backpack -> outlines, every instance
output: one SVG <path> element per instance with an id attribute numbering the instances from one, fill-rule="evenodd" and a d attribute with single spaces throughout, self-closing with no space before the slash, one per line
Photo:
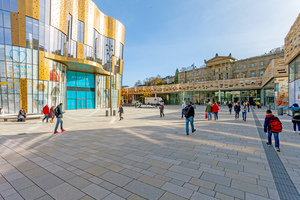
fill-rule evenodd
<path id="1" fill-rule="evenodd" d="M 273 132 L 277 133 L 282 132 L 282 124 L 278 118 L 274 116 L 274 118 L 273 116 L 270 120 L 270 125 L 269 123 L 270 129 L 270 131 Z"/>
<path id="2" fill-rule="evenodd" d="M 184 115 L 187 119 L 188 115 L 188 114 L 192 106 L 186 106 L 184 110 Z"/>
<path id="3" fill-rule="evenodd" d="M 54 110 L 54 113 L 56 117 L 60 114 L 57 106 Z"/>
<path id="4" fill-rule="evenodd" d="M 294 111 L 293 114 L 293 119 L 300 119 L 300 110 L 296 110 L 298 111 Z"/>

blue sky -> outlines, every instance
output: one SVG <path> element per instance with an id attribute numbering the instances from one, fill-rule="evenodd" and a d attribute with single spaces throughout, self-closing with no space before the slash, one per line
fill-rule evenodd
<path id="1" fill-rule="evenodd" d="M 147 77 L 155 76 L 159 74 L 163 77 L 169 75 L 174 75 L 176 68 L 180 68 L 190 66 L 193 62 L 198 67 L 204 64 L 204 59 L 207 60 L 214 57 L 217 52 L 220 56 L 231 53 L 233 57 L 240 59 L 260 55 L 276 47 L 281 47 L 284 43 L 284 38 L 300 12 L 300 0 L 290 0 L 286 1 L 278 0 L 186 0 L 93 0 L 102 12 L 120 21 L 126 27 L 125 43 L 124 64 L 123 85 L 133 86 L 137 80 L 143 80 Z"/>

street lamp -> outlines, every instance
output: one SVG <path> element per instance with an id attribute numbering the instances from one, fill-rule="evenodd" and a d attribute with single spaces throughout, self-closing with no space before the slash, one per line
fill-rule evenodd
<path id="1" fill-rule="evenodd" d="M 194 71 L 196 67 L 195 66 L 193 62 L 192 66 L 193 72 L 193 102 L 195 105 L 195 91 L 194 87 L 195 83 L 195 76 Z"/>
<path id="2" fill-rule="evenodd" d="M 107 49 L 107 55 L 109 56 L 110 64 L 110 72 L 109 76 L 110 80 L 109 87 L 110 93 L 109 91 L 109 96 L 110 112 L 110 116 L 112 116 L 112 97 L 111 82 L 111 76 L 113 64 L 112 62 L 113 50 L 114 52 L 113 47 L 113 45 L 111 45 L 111 41 L 109 41 L 109 45 L 107 44 L 106 43 Z"/>

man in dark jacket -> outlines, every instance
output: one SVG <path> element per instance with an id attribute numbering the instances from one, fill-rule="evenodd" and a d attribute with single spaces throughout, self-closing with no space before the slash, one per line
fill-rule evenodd
<path id="1" fill-rule="evenodd" d="M 195 113 L 194 108 L 192 104 L 192 101 L 190 101 L 188 106 L 185 109 L 186 125 L 186 134 L 189 135 L 189 123 L 191 123 L 191 125 L 192 133 L 193 133 L 197 130 L 195 129 L 194 128 L 194 117 Z"/>
<path id="2" fill-rule="evenodd" d="M 57 122 L 55 128 L 54 134 L 59 133 L 57 130 L 60 123 L 61 127 L 61 132 L 63 132 L 67 130 L 63 129 L 63 120 L 62 122 L 63 114 L 65 112 L 62 112 L 62 108 L 63 104 L 61 103 L 56 107 L 55 112 L 55 113 L 57 120 Z"/>
<path id="3" fill-rule="evenodd" d="M 122 113 L 123 115 L 124 111 L 122 105 L 123 104 L 120 104 L 119 111 L 118 111 L 120 119 L 119 120 L 119 121 L 123 120 Z"/>
<path id="4" fill-rule="evenodd" d="M 231 100 L 228 105 L 229 111 L 231 115 L 232 108 L 233 106 L 231 102 Z"/>
<path id="5" fill-rule="evenodd" d="M 240 109 L 241 109 L 239 104 L 238 101 L 234 107 L 235 114 L 235 118 L 236 120 L 240 118 L 239 117 Z"/>

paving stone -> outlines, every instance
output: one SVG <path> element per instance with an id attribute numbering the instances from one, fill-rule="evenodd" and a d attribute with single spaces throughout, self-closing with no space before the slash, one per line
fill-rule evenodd
<path id="1" fill-rule="evenodd" d="M 132 179 L 125 176 L 124 175 L 113 172 L 109 171 L 111 172 L 108 172 L 100 176 L 100 178 L 105 180 L 118 186 L 122 187 L 124 186 L 131 181 L 132 181 Z"/>
<path id="2" fill-rule="evenodd" d="M 190 198 L 193 192 L 192 190 L 181 187 L 170 183 L 167 183 L 165 184 L 160 188 L 163 189 L 171 193 L 181 196 L 185 198 Z"/>
<path id="3" fill-rule="evenodd" d="M 31 186 L 25 189 L 18 191 L 21 196 L 25 199 L 28 200 L 32 199 L 36 199 L 45 195 L 46 194 L 42 189 L 41 190 L 38 186 L 35 185 Z"/>
<path id="4" fill-rule="evenodd" d="M 85 196 L 85 194 L 79 190 L 67 183 L 64 183 L 62 184 L 50 189 L 51 190 L 47 190 L 47 193 L 53 197 L 55 199 L 67 200 L 71 200 L 78 199 L 84 196 Z"/>
<path id="5" fill-rule="evenodd" d="M 215 188 L 215 191 L 231 196 L 236 197 L 234 198 L 244 199 L 245 197 L 245 191 L 238 190 L 233 188 L 227 187 L 220 184 L 217 184 Z"/>
<path id="6" fill-rule="evenodd" d="M 156 178 L 145 175 L 142 176 L 138 179 L 138 180 L 144 183 L 160 188 L 161 187 L 167 182 Z"/>
<path id="7" fill-rule="evenodd" d="M 76 160 L 72 162 L 69 163 L 73 166 L 79 168 L 79 169 L 84 170 L 88 168 L 93 166 L 94 165 L 90 163 L 83 160 Z"/>
<path id="8" fill-rule="evenodd" d="M 90 196 L 96 199 L 102 199 L 110 194 L 111 193 L 107 190 L 94 184 L 90 184 L 90 185 L 82 189 L 82 191 L 89 195 Z"/>
<path id="9" fill-rule="evenodd" d="M 208 181 L 203 180 L 196 178 L 192 178 L 189 182 L 189 183 L 202 187 L 212 190 L 214 189 L 216 184 Z"/>
<path id="10" fill-rule="evenodd" d="M 80 189 L 84 188 L 91 184 L 92 183 L 83 178 L 78 176 L 77 176 L 72 178 L 66 181 L 68 182 L 68 183 L 77 188 Z"/>
<path id="11" fill-rule="evenodd" d="M 36 200 L 54 200 L 51 196 L 47 195 L 45 195 L 41 197 Z"/>
<path id="12" fill-rule="evenodd" d="M 125 198 L 129 197 L 132 193 L 129 192 L 119 187 L 118 187 L 116 188 L 112 191 L 112 192 L 120 196 Z"/>
<path id="13" fill-rule="evenodd" d="M 137 179 L 143 175 L 143 174 L 137 172 L 129 169 L 125 169 L 121 171 L 120 174 L 122 174 L 133 179 Z"/>
<path id="14" fill-rule="evenodd" d="M 162 200 L 186 200 L 186 198 L 181 197 L 177 195 L 167 192 L 163 193 L 165 194 L 159 199 Z"/>
<path id="15" fill-rule="evenodd" d="M 33 179 L 32 180 L 32 181 L 44 190 L 48 190 L 54 187 L 63 183 L 64 181 L 60 179 L 52 174 L 44 174 L 44 175 L 37 177 Z"/>
<path id="16" fill-rule="evenodd" d="M 37 168 L 23 172 L 25 176 L 29 178 L 29 179 L 33 179 L 35 178 L 49 173 L 49 172 L 41 168 Z"/>
<path id="17" fill-rule="evenodd" d="M 87 195 L 83 197 L 78 200 L 93 200 L 95 199 L 91 197 Z"/>
<path id="18" fill-rule="evenodd" d="M 22 173 L 18 172 L 13 172 L 15 173 L 6 174 L 2 175 L 4 176 L 6 180 L 11 181 L 13 181 L 24 177 L 24 175 Z"/>
<path id="19" fill-rule="evenodd" d="M 84 170 L 85 171 L 95 176 L 99 176 L 107 172 L 108 170 L 102 167 L 95 165 L 91 167 Z"/>
<path id="20" fill-rule="evenodd" d="M 18 194 L 19 193 L 15 193 L 9 196 L 5 197 L 5 200 L 23 200 L 23 197 Z M 0 200 L 2 198 L 0 195 Z"/>
<path id="21" fill-rule="evenodd" d="M 143 198 L 137 195 L 133 194 L 131 195 L 126 199 L 129 200 L 145 200 L 145 198 Z"/>
<path id="22" fill-rule="evenodd" d="M 208 181 L 215 183 L 218 183 L 226 186 L 230 186 L 231 180 L 231 179 L 226 177 L 213 174 L 205 172 L 204 172 L 202 176 L 201 175 L 200 179 Z"/>
<path id="23" fill-rule="evenodd" d="M 125 199 L 115 194 L 112 193 L 110 194 L 106 197 L 105 196 L 104 200 L 123 200 Z"/>
<path id="24" fill-rule="evenodd" d="M 111 165 L 105 168 L 107 168 L 108 169 L 115 172 L 119 172 L 123 170 L 124 168 L 120 166 L 116 165 Z M 139 164 L 138 162 L 137 164 Z"/>
<path id="25" fill-rule="evenodd" d="M 54 174 L 63 180 L 66 181 L 70 179 L 75 177 L 77 175 L 69 171 L 64 169 L 65 170 L 62 170 L 58 172 L 57 172 Z"/>
<path id="26" fill-rule="evenodd" d="M 234 188 L 244 191 L 246 191 L 250 193 L 265 197 L 267 197 L 268 199 L 269 195 L 268 197 L 268 192 L 266 188 L 264 187 L 252 184 L 251 184 L 244 182 L 236 180 L 232 180 L 232 182 L 231 187 Z"/>
<path id="27" fill-rule="evenodd" d="M 240 165 L 228 163 L 226 162 L 218 162 L 218 165 L 216 166 L 227 168 L 238 171 L 243 171 L 244 169 L 244 167 Z"/>
<path id="28" fill-rule="evenodd" d="M 185 167 L 173 165 L 169 170 L 172 171 L 180 173 L 185 175 L 199 178 L 202 174 L 202 171 L 191 169 Z"/>
<path id="29" fill-rule="evenodd" d="M 103 188 L 108 190 L 109 191 L 113 191 L 117 186 L 106 181 L 102 181 L 104 182 L 101 182 L 99 186 L 101 186 Z"/>
<path id="30" fill-rule="evenodd" d="M 169 169 L 172 165 L 172 164 L 165 162 L 157 160 L 151 159 L 149 159 L 147 160 L 143 163 L 158 167 L 164 169 Z"/>
<path id="31" fill-rule="evenodd" d="M 208 195 L 214 197 L 215 195 L 215 191 L 210 190 L 203 187 L 200 187 L 198 191 L 200 193 Z"/>
<path id="32" fill-rule="evenodd" d="M 234 197 L 223 194 L 224 193 L 217 192 L 215 196 L 215 198 L 223 200 L 234 200 L 235 198 Z"/>
<path id="33" fill-rule="evenodd" d="M 6 190 L 13 188 L 12 187 L 9 183 L 5 182 L 7 183 L 0 184 L 0 192 L 2 192 Z"/>
<path id="34" fill-rule="evenodd" d="M 24 177 L 19 179 L 18 179 L 10 182 L 11 185 L 17 190 L 21 190 L 31 186 L 35 184 L 32 181 L 26 177 Z"/>
<path id="35" fill-rule="evenodd" d="M 171 183 L 175 185 L 177 185 L 181 187 L 183 186 L 185 182 L 183 181 L 181 181 L 177 179 L 173 179 L 170 181 L 168 182 Z"/>
<path id="36" fill-rule="evenodd" d="M 141 182 L 136 180 L 134 180 L 127 185 L 123 188 L 129 191 L 147 199 L 159 199 L 162 195 L 165 192 L 162 190 L 147 184 Z"/>
<path id="37" fill-rule="evenodd" d="M 176 179 L 186 182 L 187 182 L 192 178 L 189 176 L 187 176 L 177 172 L 168 171 L 166 174 L 163 175 L 165 176 Z"/>
<path id="38" fill-rule="evenodd" d="M 200 193 L 196 192 L 194 192 L 191 198 L 191 200 L 201 200 L 199 199 L 204 200 L 217 200 L 217 198 L 212 197 L 205 194 Z"/>
<path id="39" fill-rule="evenodd" d="M 167 170 L 157 167 L 152 166 L 147 170 L 153 172 L 154 172 L 154 173 L 162 175 L 166 173 L 167 171 Z"/>

